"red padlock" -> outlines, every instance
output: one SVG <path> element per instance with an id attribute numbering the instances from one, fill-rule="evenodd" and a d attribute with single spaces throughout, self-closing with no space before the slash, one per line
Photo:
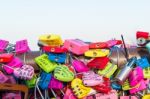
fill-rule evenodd
<path id="1" fill-rule="evenodd" d="M 68 51 L 66 48 L 60 47 L 55 47 L 47 46 L 43 46 L 42 49 L 43 50 L 46 52 L 59 53 L 64 53 Z"/>
<path id="2" fill-rule="evenodd" d="M 10 62 L 13 58 L 13 54 L 11 53 L 2 53 L 4 54 L 0 54 L 0 61 L 1 63 L 5 63 Z"/>
<path id="3" fill-rule="evenodd" d="M 107 43 L 105 42 L 98 42 L 94 43 L 90 43 L 89 46 L 90 49 L 95 49 L 99 48 L 102 49 L 107 48 Z"/>

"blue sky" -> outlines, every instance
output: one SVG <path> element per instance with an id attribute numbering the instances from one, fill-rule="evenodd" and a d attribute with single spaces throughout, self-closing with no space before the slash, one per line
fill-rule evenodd
<path id="1" fill-rule="evenodd" d="M 148 0 L 0 0 L 0 37 L 3 39 L 8 39 L 12 42 L 23 38 L 27 38 L 32 46 L 32 49 L 35 50 L 37 49 L 36 45 L 39 34 L 50 33 L 56 33 L 62 35 L 63 39 L 70 38 L 78 38 L 89 41 L 104 41 L 113 38 L 120 38 L 120 34 L 124 34 L 127 39 L 131 40 L 132 39 L 135 43 L 135 32 L 138 30 L 146 31 L 150 31 L 150 5 L 149 7 L 150 1 Z"/>

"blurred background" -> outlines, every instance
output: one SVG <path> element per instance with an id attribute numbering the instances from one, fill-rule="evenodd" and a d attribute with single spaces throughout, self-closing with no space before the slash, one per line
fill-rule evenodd
<path id="1" fill-rule="evenodd" d="M 136 39 L 135 38 L 136 31 L 145 31 L 150 32 L 150 8 L 149 3 L 150 5 L 150 0 L 0 0 L 0 39 L 8 40 L 12 43 L 16 43 L 14 42 L 21 39 L 27 39 L 32 50 L 38 50 L 37 43 L 38 38 L 41 34 L 45 34 L 52 33 L 61 35 L 63 39 L 73 38 L 77 38 L 81 39 L 85 41 L 105 41 L 114 38 L 121 39 L 120 35 L 123 34 L 126 41 L 134 44 Z"/>

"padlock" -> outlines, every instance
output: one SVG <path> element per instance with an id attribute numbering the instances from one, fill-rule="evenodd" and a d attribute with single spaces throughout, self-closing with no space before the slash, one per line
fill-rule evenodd
<path id="1" fill-rule="evenodd" d="M 42 50 L 46 52 L 57 53 L 66 53 L 68 50 L 67 49 L 63 47 L 58 47 L 48 46 L 44 46 L 43 45 Z"/>
<path id="2" fill-rule="evenodd" d="M 4 52 L 5 48 L 8 46 L 9 42 L 10 41 L 2 40 L 0 38 L 0 52 Z"/>
<path id="3" fill-rule="evenodd" d="M 94 43 L 90 43 L 89 46 L 90 49 L 98 49 L 98 48 L 102 49 L 107 48 L 107 43 L 105 42 L 98 42 Z"/>
<path id="4" fill-rule="evenodd" d="M 21 94 L 20 92 L 16 92 L 14 93 L 6 93 L 2 95 L 2 99 L 22 99 Z"/>
<path id="5" fill-rule="evenodd" d="M 141 57 L 141 59 L 138 59 L 136 63 L 137 65 L 138 66 L 144 69 L 145 68 L 150 67 L 150 65 L 148 61 L 147 57 Z"/>
<path id="6" fill-rule="evenodd" d="M 3 74 L 4 73 L 0 71 L 0 83 L 6 83 L 4 82 L 8 81 L 8 77 L 7 76 Z"/>
<path id="7" fill-rule="evenodd" d="M 98 57 L 100 58 L 95 58 L 88 63 L 87 64 L 88 67 L 93 68 L 100 69 L 104 69 L 109 61 L 109 58 L 107 57 Z"/>
<path id="8" fill-rule="evenodd" d="M 6 83 L 15 84 L 16 84 L 16 81 L 14 77 L 10 75 L 7 75 L 8 79 L 6 82 Z"/>
<path id="9" fill-rule="evenodd" d="M 3 63 L 7 63 L 11 61 L 13 59 L 14 55 L 11 53 L 3 53 L 1 54 L 0 55 L 0 62 Z"/>
<path id="10" fill-rule="evenodd" d="M 65 82 L 69 82 L 73 80 L 74 78 L 74 73 L 70 70 L 69 69 L 67 66 L 63 65 L 59 65 L 55 68 L 54 73 L 54 78 L 61 81 Z"/>
<path id="11" fill-rule="evenodd" d="M 23 66 L 19 68 L 15 68 L 13 73 L 15 77 L 26 80 L 28 80 L 32 79 L 32 78 L 34 74 L 34 68 L 30 65 L 23 65 Z M 8 66 L 7 65 L 7 67 L 8 67 Z"/>
<path id="12" fill-rule="evenodd" d="M 44 34 L 46 35 L 42 35 L 39 37 L 39 41 L 43 41 L 41 42 L 45 43 L 50 46 L 60 46 L 64 43 L 63 42 L 60 36 L 55 34 Z"/>
<path id="13" fill-rule="evenodd" d="M 66 53 L 61 53 L 57 54 L 53 53 L 49 53 L 48 56 L 49 60 L 55 62 L 64 64 L 66 61 L 67 56 Z"/>
<path id="14" fill-rule="evenodd" d="M 53 74 L 49 73 L 42 72 L 40 76 L 40 79 L 39 84 L 40 88 L 44 90 L 48 89 L 48 86 L 52 77 L 52 75 Z"/>
<path id="15" fill-rule="evenodd" d="M 34 88 L 35 87 L 37 78 L 35 74 L 32 79 L 28 80 L 25 81 L 25 82 L 29 89 L 30 88 Z"/>
<path id="16" fill-rule="evenodd" d="M 28 44 L 27 40 L 19 40 L 21 41 L 17 41 L 15 47 L 15 52 L 18 54 L 24 53 L 29 51 L 30 50 Z"/>
<path id="17" fill-rule="evenodd" d="M 138 66 L 139 67 L 137 67 L 133 70 L 129 76 L 129 81 L 131 86 L 133 86 L 137 85 L 140 81 L 144 79 L 143 72 L 142 68 Z"/>
<path id="18" fill-rule="evenodd" d="M 148 95 L 145 95 L 141 98 L 144 99 L 150 99 L 150 94 L 146 94 Z"/>
<path id="19" fill-rule="evenodd" d="M 135 88 L 130 89 L 130 94 L 133 94 L 143 90 L 147 88 L 146 84 L 144 80 L 141 80 L 138 84 L 139 86 Z"/>
<path id="20" fill-rule="evenodd" d="M 89 45 L 80 40 L 76 39 L 68 39 L 70 40 L 65 40 L 64 44 L 64 48 L 65 48 L 69 49 L 67 50 L 77 55 L 81 55 L 85 53 L 85 52 L 89 50 Z"/>
<path id="21" fill-rule="evenodd" d="M 105 43 L 107 43 L 107 48 L 110 48 L 116 45 L 122 44 L 122 41 L 120 40 L 109 40 Z"/>
<path id="22" fill-rule="evenodd" d="M 49 88 L 52 89 L 50 88 L 55 89 L 62 89 L 63 87 L 63 83 L 60 81 L 56 79 L 52 76 L 52 77 L 49 83 L 48 88 Z"/>
<path id="23" fill-rule="evenodd" d="M 131 89 L 130 83 L 129 85 L 129 80 L 128 79 L 123 83 L 122 88 L 123 89 L 121 90 L 126 91 Z"/>
<path id="24" fill-rule="evenodd" d="M 63 98 L 64 99 L 77 99 L 76 96 L 75 96 L 70 88 L 67 88 L 65 92 L 65 94 Z"/>
<path id="25" fill-rule="evenodd" d="M 117 65 L 113 64 L 109 62 L 108 64 L 107 62 L 107 66 L 102 70 L 98 70 L 98 74 L 101 75 L 103 75 L 105 77 L 110 78 L 114 73 L 117 69 Z"/>
<path id="26" fill-rule="evenodd" d="M 84 72 L 82 78 L 83 84 L 86 86 L 95 86 L 100 84 L 104 82 L 103 79 L 103 77 L 97 74 L 94 73 L 96 72 L 90 71 L 86 72 Z"/>
<path id="27" fill-rule="evenodd" d="M 73 81 L 71 83 L 71 87 L 73 91 L 75 96 L 80 99 L 81 98 L 85 98 L 83 97 L 89 96 L 97 93 L 96 92 L 95 90 L 94 90 L 90 87 L 85 87 L 83 84 L 81 79 L 77 78 L 73 79 Z"/>
<path id="28" fill-rule="evenodd" d="M 149 79 L 150 77 L 150 67 L 145 68 L 143 70 L 144 78 Z"/>
<path id="29" fill-rule="evenodd" d="M 12 74 L 14 70 L 12 69 L 10 69 L 12 68 L 16 68 L 16 67 L 20 68 L 23 64 L 23 63 L 19 58 L 15 57 L 10 61 L 10 62 L 5 65 L 7 65 L 7 66 L 4 65 L 3 64 L 3 69 L 7 72 L 5 73 Z M 7 67 L 8 65 L 9 67 L 10 65 L 11 68 L 10 68 L 8 67 Z"/>
<path id="30" fill-rule="evenodd" d="M 53 71 L 58 65 L 54 62 L 52 62 L 48 59 L 48 55 L 44 54 L 35 58 L 35 61 L 39 66 L 41 68 L 46 72 L 48 73 Z"/>
<path id="31" fill-rule="evenodd" d="M 85 64 L 84 62 L 78 59 L 72 59 L 71 62 L 72 65 L 76 71 L 80 73 L 81 72 L 85 72 L 89 71 L 89 69 Z"/>
<path id="32" fill-rule="evenodd" d="M 147 42 L 149 39 L 149 32 L 137 31 L 136 35 L 137 43 L 139 46 L 144 46 Z"/>
<path id="33" fill-rule="evenodd" d="M 109 50 L 107 49 L 91 49 L 87 51 L 83 54 L 87 57 L 93 57 L 91 58 L 100 57 L 104 57 L 108 55 L 109 55 Z"/>
<path id="34" fill-rule="evenodd" d="M 116 79 L 120 84 L 123 84 L 128 77 L 134 67 L 136 63 L 137 59 L 136 57 L 131 57 L 133 58 L 130 58 L 121 71 L 117 74 Z"/>
<path id="35" fill-rule="evenodd" d="M 115 82 L 113 82 L 112 84 L 111 82 L 111 87 L 115 90 L 121 90 L 122 88 L 123 87 Z"/>
<path id="36" fill-rule="evenodd" d="M 103 83 L 100 84 L 92 87 L 94 89 L 99 92 L 103 93 L 107 93 L 111 91 L 110 79 L 104 77 L 103 80 L 104 80 Z"/>
<path id="37" fill-rule="evenodd" d="M 95 95 L 95 99 L 118 99 L 118 96 L 116 91 L 115 90 L 111 90 L 110 92 L 106 94 L 107 93 L 102 94 L 104 93 L 99 93 Z"/>

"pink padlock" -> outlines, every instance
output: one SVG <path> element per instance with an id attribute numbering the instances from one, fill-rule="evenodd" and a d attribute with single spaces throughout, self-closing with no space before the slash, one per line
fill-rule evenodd
<path id="1" fill-rule="evenodd" d="M 17 93 L 6 93 L 2 95 L 2 99 L 23 99 L 21 97 L 21 93 L 19 92 L 15 92 Z"/>
<path id="2" fill-rule="evenodd" d="M 75 69 L 76 71 L 80 73 L 81 72 L 85 72 L 89 71 L 89 68 L 84 64 L 85 63 L 79 60 L 76 60 L 76 59 L 72 61 L 72 65 Z"/>
<path id="3" fill-rule="evenodd" d="M 135 96 L 120 96 L 120 98 L 118 99 L 139 99 Z"/>
<path id="4" fill-rule="evenodd" d="M 20 68 L 23 64 L 23 62 L 18 58 L 16 57 L 12 59 L 12 61 L 3 66 L 3 69 L 7 72 L 5 73 L 12 74 L 14 70 L 12 69 L 15 68 Z M 9 67 L 8 68 L 8 66 L 9 66 Z"/>
<path id="5" fill-rule="evenodd" d="M 5 83 L 8 79 L 9 78 L 0 71 L 0 83 Z"/>
<path id="6" fill-rule="evenodd" d="M 16 84 L 16 81 L 13 76 L 11 76 L 7 75 L 8 79 L 6 82 L 7 83 Z"/>
<path id="7" fill-rule="evenodd" d="M 146 83 L 144 80 L 141 80 L 138 84 L 140 85 L 137 85 L 137 87 L 130 89 L 130 94 L 134 94 L 147 88 Z"/>
<path id="8" fill-rule="evenodd" d="M 62 89 L 63 87 L 63 83 L 53 77 L 52 77 L 48 86 L 48 88 L 49 88 L 52 89 L 50 88 L 55 89 Z"/>
<path id="9" fill-rule="evenodd" d="M 21 41 L 17 41 L 15 46 L 15 50 L 17 54 L 24 53 L 30 50 L 28 44 L 27 40 L 19 40 Z"/>
<path id="10" fill-rule="evenodd" d="M 5 40 L 0 40 L 0 52 L 3 52 L 7 46 L 8 46 L 9 42 Z"/>
<path id="11" fill-rule="evenodd" d="M 89 50 L 89 45 L 80 40 L 76 39 L 68 39 L 70 40 L 65 40 L 64 44 L 64 48 L 66 48 L 73 53 L 77 55 L 80 55 L 85 54 L 83 53 Z"/>
<path id="12" fill-rule="evenodd" d="M 67 88 L 67 89 L 63 98 L 64 99 L 77 99 L 75 95 L 73 93 L 71 89 Z"/>
<path id="13" fill-rule="evenodd" d="M 24 65 L 20 68 L 15 68 L 14 71 L 14 75 L 18 78 L 26 80 L 28 80 L 32 79 L 32 78 L 34 74 L 34 68 L 32 66 L 28 65 Z"/>
<path id="14" fill-rule="evenodd" d="M 107 94 L 105 94 L 99 93 L 95 95 L 95 99 L 118 99 L 118 96 L 116 91 L 114 90 L 110 90 L 112 91 Z"/>
<path id="15" fill-rule="evenodd" d="M 141 67 L 136 67 L 134 71 L 133 70 L 129 77 L 129 80 L 130 84 L 132 87 L 137 85 L 140 81 L 144 79 L 143 71 Z"/>

